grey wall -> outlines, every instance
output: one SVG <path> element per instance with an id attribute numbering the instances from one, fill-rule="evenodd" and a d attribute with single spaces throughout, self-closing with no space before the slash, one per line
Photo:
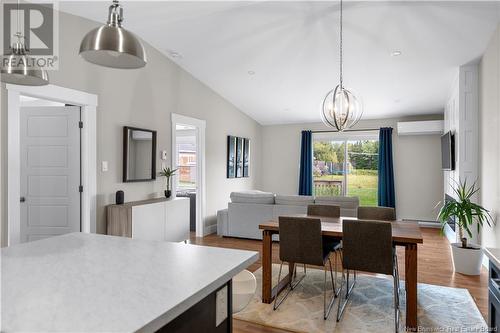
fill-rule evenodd
<path id="1" fill-rule="evenodd" d="M 479 70 L 479 101 L 480 105 L 479 124 L 479 136 L 480 186 L 481 190 L 480 195 L 480 201 L 483 206 L 492 211 L 493 216 L 497 217 L 500 210 L 500 136 L 498 132 L 500 127 L 500 103 L 499 99 L 500 93 L 500 25 L 492 38 L 481 60 Z M 488 247 L 498 247 L 500 244 L 500 228 L 497 224 L 494 228 L 487 227 L 483 228 L 481 236 L 481 245 Z"/>
<path id="2" fill-rule="evenodd" d="M 97 126 L 97 231 L 101 233 L 105 232 L 105 206 L 114 202 L 114 191 L 124 189 L 127 202 L 162 194 L 164 183 L 163 179 L 152 182 L 122 184 L 122 125 L 158 130 L 158 150 L 167 150 L 170 164 L 171 142 L 171 112 L 206 120 L 206 156 L 207 224 L 215 224 L 216 210 L 226 207 L 230 191 L 260 187 L 260 142 L 261 126 L 231 104 L 152 47 L 146 45 L 148 63 L 145 68 L 138 70 L 121 70 L 100 67 L 87 63 L 78 56 L 79 44 L 84 35 L 99 24 L 79 17 L 61 13 L 60 18 L 60 70 L 49 72 L 51 84 L 84 91 L 98 95 Z M 234 135 L 250 138 L 252 143 L 251 170 L 250 177 L 243 179 L 226 179 L 226 135 Z M 3 84 L 2 88 L 1 119 L 1 146 L 2 166 L 1 190 L 5 192 L 6 167 L 6 114 L 5 89 Z M 5 193 L 0 193 L 3 200 L 0 209 L 2 215 L 2 244 L 6 245 Z M 101 172 L 100 163 L 104 160 L 109 162 L 109 172 Z M 158 155 L 158 171 L 161 162 Z"/>
<path id="3" fill-rule="evenodd" d="M 441 169 L 440 135 L 408 136 L 397 136 L 396 121 L 442 119 L 442 114 L 433 116 L 401 119 L 369 120 L 361 121 L 356 127 L 361 129 L 365 128 L 394 127 L 393 143 L 397 206 L 398 218 L 404 218 L 434 220 L 437 214 L 433 207 L 443 198 L 443 173 Z M 286 125 L 264 126 L 262 133 L 262 159 L 263 163 L 262 182 L 263 190 L 284 194 L 298 194 L 298 187 L 301 131 L 305 129 L 320 130 L 326 129 L 323 124 L 299 124 L 295 125 Z"/>

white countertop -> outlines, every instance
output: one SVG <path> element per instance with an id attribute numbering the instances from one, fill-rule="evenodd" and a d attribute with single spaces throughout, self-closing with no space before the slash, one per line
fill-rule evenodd
<path id="1" fill-rule="evenodd" d="M 163 326 L 208 295 L 259 258 L 257 252 L 233 250 L 176 243 L 142 241 L 119 237 L 79 233 L 74 233 L 1 249 L 1 306 L 0 331 L 5 332 L 30 331 L 61 332 L 152 332 Z"/>
<path id="2" fill-rule="evenodd" d="M 500 249 L 496 248 L 484 248 L 484 252 L 489 259 L 494 263 L 497 268 L 500 268 Z"/>

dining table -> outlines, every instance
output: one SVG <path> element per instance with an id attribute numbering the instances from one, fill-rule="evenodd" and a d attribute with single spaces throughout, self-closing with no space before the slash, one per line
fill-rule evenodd
<path id="1" fill-rule="evenodd" d="M 397 220 L 393 221 L 386 221 L 392 225 L 392 238 L 394 246 L 405 248 L 405 279 L 406 301 L 406 329 L 409 331 L 416 331 L 417 327 L 417 255 L 418 249 L 417 244 L 423 244 L 423 237 L 418 222 L 414 221 L 406 221 Z M 287 287 L 294 270 L 294 264 L 289 262 L 289 273 L 274 286 L 272 284 L 272 249 L 273 235 L 279 234 L 279 222 L 276 220 L 271 220 L 259 225 L 259 229 L 262 230 L 263 235 L 262 250 L 262 302 L 270 304 L 279 293 Z M 312 216 L 304 214 L 286 215 L 288 216 L 313 218 L 320 219 L 322 235 L 328 237 L 340 240 L 342 239 L 342 221 L 346 219 L 353 220 L 357 218 L 349 217 L 332 217 Z"/>

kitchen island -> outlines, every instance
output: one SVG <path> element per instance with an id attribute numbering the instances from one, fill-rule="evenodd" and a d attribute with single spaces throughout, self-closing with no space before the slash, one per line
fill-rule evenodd
<path id="1" fill-rule="evenodd" d="M 258 259 L 258 252 L 234 250 L 177 243 L 134 240 L 126 238 L 82 233 L 73 233 L 1 249 L 1 310 L 0 331 L 5 332 L 27 331 L 64 332 L 151 332 L 157 331 L 186 332 L 202 327 L 205 332 L 231 332 L 231 278 Z"/>

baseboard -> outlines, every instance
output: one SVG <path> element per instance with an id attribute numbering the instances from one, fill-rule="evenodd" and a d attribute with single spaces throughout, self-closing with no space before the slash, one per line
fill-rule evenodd
<path id="1" fill-rule="evenodd" d="M 217 231 L 217 224 L 212 224 L 214 225 L 205 226 L 204 231 L 204 236 L 205 236 L 216 233 Z"/>

